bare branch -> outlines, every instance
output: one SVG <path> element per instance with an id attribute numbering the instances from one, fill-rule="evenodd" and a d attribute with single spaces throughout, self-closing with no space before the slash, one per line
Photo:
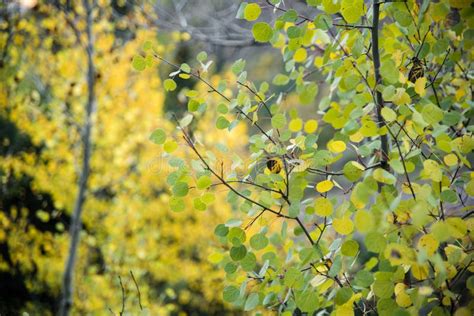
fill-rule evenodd
<path id="1" fill-rule="evenodd" d="M 141 293 L 137 282 L 132 271 L 133 270 L 130 270 L 130 274 L 135 285 L 137 290 L 138 295 L 138 299 L 140 310 L 144 310 L 143 309 L 141 301 Z"/>

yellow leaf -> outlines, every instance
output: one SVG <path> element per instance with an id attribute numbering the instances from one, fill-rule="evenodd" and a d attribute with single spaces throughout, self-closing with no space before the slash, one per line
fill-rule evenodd
<path id="1" fill-rule="evenodd" d="M 426 94 L 426 92 L 425 88 L 427 80 L 425 77 L 420 77 L 422 78 L 418 78 L 415 83 L 415 92 L 422 97 Z"/>
<path id="2" fill-rule="evenodd" d="M 322 67 L 324 63 L 324 59 L 321 57 L 317 57 L 314 59 L 314 63 L 313 63 L 316 68 L 320 68 Z"/>
<path id="3" fill-rule="evenodd" d="M 170 153 L 171 153 L 176 150 L 178 146 L 176 142 L 172 140 L 168 140 L 170 141 L 165 142 L 164 147 L 165 152 Z"/>
<path id="4" fill-rule="evenodd" d="M 451 154 L 445 155 L 443 159 L 446 165 L 451 167 L 457 165 L 458 161 L 458 160 L 457 156 L 453 153 L 449 153 Z"/>
<path id="5" fill-rule="evenodd" d="M 428 268 L 426 264 L 421 265 L 419 264 L 413 264 L 411 267 L 412 276 L 418 280 L 425 280 L 428 276 Z"/>
<path id="6" fill-rule="evenodd" d="M 307 52 L 305 48 L 300 48 L 298 49 L 297 49 L 293 57 L 295 62 L 304 62 L 306 60 L 307 56 Z"/>
<path id="7" fill-rule="evenodd" d="M 341 218 L 337 218 L 333 220 L 333 226 L 336 232 L 343 235 L 347 235 L 351 233 L 354 229 L 354 225 L 349 216 L 345 216 Z"/>
<path id="8" fill-rule="evenodd" d="M 474 179 L 471 179 L 466 185 L 466 186 L 465 190 L 468 195 L 470 196 L 474 196 Z"/>
<path id="9" fill-rule="evenodd" d="M 318 122 L 315 120 L 309 120 L 305 123 L 304 127 L 304 131 L 309 134 L 313 133 L 317 130 L 318 126 Z"/>
<path id="10" fill-rule="evenodd" d="M 451 304 L 451 299 L 449 297 L 445 296 L 444 298 L 443 296 L 442 303 L 445 306 L 450 306 Z M 468 313 L 467 315 L 469 315 Z"/>
<path id="11" fill-rule="evenodd" d="M 322 197 L 315 199 L 314 209 L 316 214 L 323 217 L 331 215 L 333 212 L 333 206 L 330 200 L 326 198 Z"/>
<path id="12" fill-rule="evenodd" d="M 338 153 L 342 152 L 346 150 L 346 144 L 342 141 L 336 141 L 332 140 L 328 142 L 327 147 L 329 150 L 330 151 L 334 153 Z"/>
<path id="13" fill-rule="evenodd" d="M 426 234 L 421 237 L 418 242 L 418 249 L 425 249 L 428 255 L 431 256 L 437 251 L 439 244 L 439 242 L 435 239 L 433 235 L 429 234 Z"/>
<path id="14" fill-rule="evenodd" d="M 407 307 L 411 305 L 412 305 L 412 303 L 411 299 L 409 295 L 403 291 L 403 292 L 399 293 L 401 294 L 396 295 L 396 303 L 401 307 Z"/>
<path id="15" fill-rule="evenodd" d="M 356 228 L 359 232 L 366 233 L 372 230 L 374 225 L 374 219 L 372 215 L 372 214 L 367 211 L 363 210 L 358 210 L 355 215 L 354 219 Z"/>
<path id="16" fill-rule="evenodd" d="M 259 17 L 261 13 L 261 9 L 259 5 L 256 3 L 250 3 L 252 4 L 247 4 L 247 5 L 244 10 L 244 18 L 248 21 L 255 21 Z"/>
<path id="17" fill-rule="evenodd" d="M 316 190 L 321 193 L 324 193 L 330 191 L 333 187 L 334 185 L 332 181 L 330 180 L 326 180 L 319 182 L 316 186 Z"/>
<path id="18" fill-rule="evenodd" d="M 442 172 L 439 165 L 436 161 L 430 159 L 423 161 L 424 170 L 425 174 L 432 180 L 436 182 L 440 182 L 442 179 Z"/>
<path id="19" fill-rule="evenodd" d="M 402 264 L 406 264 L 410 262 L 410 261 L 414 259 L 414 250 L 402 244 L 391 243 L 385 248 L 384 253 L 384 255 L 390 262 L 393 266 Z"/>
<path id="20" fill-rule="evenodd" d="M 296 132 L 300 131 L 303 125 L 303 123 L 301 119 L 297 118 L 298 119 L 292 119 L 289 124 L 289 127 L 290 131 L 295 132 Z"/>
<path id="21" fill-rule="evenodd" d="M 350 140 L 355 143 L 358 143 L 363 140 L 364 136 L 363 135 L 360 131 L 357 131 L 357 132 L 349 136 Z"/>
<path id="22" fill-rule="evenodd" d="M 345 304 L 341 306 L 337 306 L 336 310 L 335 311 L 335 316 L 353 316 L 354 314 L 353 308 L 352 304 Z"/>
<path id="23" fill-rule="evenodd" d="M 396 92 L 392 99 L 393 103 L 397 105 L 409 104 L 411 101 L 411 99 L 407 92 L 406 92 L 404 88 L 397 88 Z"/>
<path id="24" fill-rule="evenodd" d="M 214 264 L 216 264 L 220 262 L 224 257 L 223 254 L 219 253 L 215 252 L 217 253 L 213 253 L 208 256 L 208 261 Z"/>

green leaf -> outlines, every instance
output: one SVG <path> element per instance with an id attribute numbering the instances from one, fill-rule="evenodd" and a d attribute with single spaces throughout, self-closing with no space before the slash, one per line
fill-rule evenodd
<path id="1" fill-rule="evenodd" d="M 244 245 L 239 245 L 241 246 L 235 246 L 230 249 L 230 256 L 234 261 L 238 261 L 242 260 L 245 256 L 247 252 L 247 251 Z"/>
<path id="2" fill-rule="evenodd" d="M 353 293 L 353 292 L 350 288 L 346 287 L 345 287 L 338 289 L 338 290 L 335 297 L 335 301 L 336 305 L 342 305 L 346 303 L 352 297 Z"/>
<path id="3" fill-rule="evenodd" d="M 214 233 L 216 236 L 223 237 L 227 236 L 228 232 L 229 232 L 229 228 L 227 227 L 223 224 L 218 224 L 220 225 L 217 225 L 214 231 Z"/>
<path id="4" fill-rule="evenodd" d="M 180 212 L 184 210 L 185 208 L 185 204 L 183 199 L 181 198 L 175 197 L 171 197 L 170 199 L 169 206 L 170 204 L 170 209 L 175 212 Z"/>
<path id="5" fill-rule="evenodd" d="M 207 207 L 207 205 L 203 202 L 201 198 L 195 198 L 193 201 L 193 205 L 195 209 L 201 211 L 205 211 Z"/>
<path id="6" fill-rule="evenodd" d="M 135 55 L 132 60 L 132 66 L 135 70 L 139 71 L 143 71 L 146 67 L 146 60 L 143 56 L 139 55 Z"/>
<path id="7" fill-rule="evenodd" d="M 227 238 L 234 246 L 238 246 L 244 243 L 246 239 L 246 236 L 245 231 L 244 231 L 239 227 L 232 227 L 229 231 Z"/>
<path id="8" fill-rule="evenodd" d="M 286 125 L 286 118 L 284 114 L 282 113 L 277 113 L 279 114 L 274 115 L 271 120 L 272 127 L 277 129 L 284 128 Z"/>
<path id="9" fill-rule="evenodd" d="M 184 63 L 182 65 L 181 63 L 180 70 L 181 70 L 186 73 L 190 73 L 191 72 L 191 68 L 188 64 Z"/>
<path id="10" fill-rule="evenodd" d="M 233 286 L 227 286 L 226 288 L 225 286 L 223 293 L 223 297 L 224 301 L 228 302 L 232 302 L 236 301 L 239 297 L 240 295 L 240 291 L 237 287 Z"/>
<path id="11" fill-rule="evenodd" d="M 326 150 L 320 150 L 318 151 L 317 151 L 313 158 L 313 164 L 316 166 L 326 166 L 332 163 L 333 159 L 332 153 Z"/>
<path id="12" fill-rule="evenodd" d="M 349 239 L 344 242 L 341 247 L 341 253 L 345 256 L 355 257 L 359 250 L 359 245 L 356 240 L 351 240 Z"/>
<path id="13" fill-rule="evenodd" d="M 399 71 L 395 64 L 395 62 L 391 59 L 384 59 L 386 60 L 382 60 L 382 65 L 381 63 L 380 71 L 382 78 L 389 82 L 389 83 L 394 84 L 398 82 L 399 78 Z"/>
<path id="14" fill-rule="evenodd" d="M 349 181 L 354 182 L 358 180 L 362 175 L 365 168 L 360 164 L 358 162 L 352 161 L 348 161 L 344 166 L 343 171 L 344 175 Z"/>
<path id="15" fill-rule="evenodd" d="M 242 59 L 238 59 L 238 60 L 234 62 L 231 68 L 232 72 L 236 75 L 238 75 L 244 70 L 246 63 L 246 61 Z"/>
<path id="16" fill-rule="evenodd" d="M 175 81 L 171 79 L 166 79 L 163 84 L 166 91 L 174 91 L 176 89 L 177 85 Z"/>
<path id="17" fill-rule="evenodd" d="M 244 310 L 247 311 L 249 311 L 255 309 L 259 303 L 259 294 L 257 293 L 251 293 L 247 298 L 245 302 Z"/>
<path id="18" fill-rule="evenodd" d="M 456 203 L 458 200 L 456 192 L 455 192 L 452 190 L 446 190 L 441 193 L 441 199 L 443 202 L 452 203 Z"/>
<path id="19" fill-rule="evenodd" d="M 207 53 L 205 51 L 201 51 L 200 54 L 199 52 L 196 58 L 200 63 L 201 61 L 201 63 L 205 61 L 208 57 Z"/>
<path id="20" fill-rule="evenodd" d="M 384 280 L 376 280 L 374 284 L 373 285 L 373 290 L 375 295 L 380 298 L 389 298 L 393 295 L 394 287 L 394 286 L 392 281 Z"/>
<path id="21" fill-rule="evenodd" d="M 362 0 L 342 0 L 341 5 L 341 13 L 346 21 L 349 23 L 353 23 L 357 22 L 364 13 L 364 1 Z"/>
<path id="22" fill-rule="evenodd" d="M 304 291 L 298 291 L 295 293 L 296 299 L 295 297 L 295 302 L 297 306 L 301 311 L 302 312 L 310 314 L 316 310 L 319 306 L 319 300 L 318 293 L 313 289 L 310 288 Z"/>
<path id="23" fill-rule="evenodd" d="M 243 270 L 248 272 L 253 271 L 256 266 L 256 262 L 257 262 L 255 254 L 251 252 L 248 252 L 246 256 L 245 256 L 243 260 L 241 260 L 240 264 Z"/>
<path id="24" fill-rule="evenodd" d="M 396 177 L 384 169 L 380 168 L 378 168 L 373 172 L 373 176 L 376 181 L 386 184 L 392 184 L 392 185 L 396 183 Z"/>
<path id="25" fill-rule="evenodd" d="M 244 10 L 244 18 L 248 21 L 252 21 L 257 20 L 261 13 L 261 9 L 260 6 L 256 3 L 252 3 L 247 5 L 246 6 Z"/>
<path id="26" fill-rule="evenodd" d="M 285 75 L 281 74 L 277 74 L 273 80 L 272 83 L 275 85 L 279 86 L 283 86 L 289 83 L 289 77 Z"/>
<path id="27" fill-rule="evenodd" d="M 268 239 L 264 234 L 260 233 L 256 234 L 250 239 L 250 244 L 252 248 L 256 250 L 260 250 L 264 248 L 268 245 Z"/>
<path id="28" fill-rule="evenodd" d="M 149 138 L 153 143 L 161 145 L 166 141 L 166 134 L 164 130 L 162 129 L 155 129 L 157 130 L 153 131 Z"/>
<path id="29" fill-rule="evenodd" d="M 301 29 L 299 27 L 295 26 L 290 26 L 287 30 L 288 39 L 289 38 L 296 38 L 300 37 L 301 33 Z"/>
<path id="30" fill-rule="evenodd" d="M 411 16 L 412 15 L 407 13 L 409 12 L 398 10 L 396 12 L 395 10 L 394 17 L 395 19 L 401 26 L 406 27 L 410 26 L 412 24 L 412 20 Z"/>
<path id="31" fill-rule="evenodd" d="M 268 23 L 262 22 L 258 22 L 256 23 L 255 23 L 252 29 L 252 32 L 256 42 L 262 42 L 264 43 L 270 41 L 273 36 L 273 31 L 271 27 Z"/>
<path id="32" fill-rule="evenodd" d="M 279 19 L 286 22 L 294 22 L 296 21 L 298 17 L 298 13 L 294 9 L 290 9 L 282 15 Z"/>
<path id="33" fill-rule="evenodd" d="M 374 278 L 372 274 L 368 271 L 364 270 L 361 270 L 357 272 L 355 276 L 355 283 L 359 286 L 364 287 L 368 287 L 374 282 Z"/>
<path id="34" fill-rule="evenodd" d="M 318 87 L 316 83 L 312 82 L 312 83 L 305 85 L 303 91 L 300 93 L 299 98 L 300 102 L 305 105 L 309 104 L 313 102 L 318 92 Z"/>
<path id="35" fill-rule="evenodd" d="M 325 14 L 318 14 L 314 20 L 314 23 L 317 28 L 322 30 L 326 30 L 331 27 L 332 27 L 332 21 L 331 17 Z"/>
<path id="36" fill-rule="evenodd" d="M 219 116 L 216 122 L 216 127 L 219 129 L 224 129 L 228 127 L 230 123 L 229 122 L 224 116 Z"/>
<path id="37" fill-rule="evenodd" d="M 229 262 L 225 265 L 224 270 L 227 274 L 231 274 L 235 272 L 236 271 L 238 267 L 237 264 L 236 264 L 232 262 Z"/>
<path id="38" fill-rule="evenodd" d="M 373 252 L 378 253 L 384 250 L 386 245 L 386 241 L 384 236 L 381 234 L 377 232 L 370 232 L 366 235 L 365 242 L 366 246 L 369 251 Z"/>
<path id="39" fill-rule="evenodd" d="M 193 99 L 190 99 L 188 103 L 188 111 L 193 112 L 197 111 L 199 109 L 200 103 L 197 101 Z"/>
<path id="40" fill-rule="evenodd" d="M 202 176 L 198 179 L 197 184 L 198 189 L 206 189 L 211 186 L 212 182 L 211 178 L 207 176 Z"/>
<path id="41" fill-rule="evenodd" d="M 173 190 L 173 194 L 177 197 L 183 197 L 187 195 L 189 190 L 188 184 L 184 182 L 177 182 L 173 187 L 172 192 Z"/>
<path id="42" fill-rule="evenodd" d="M 421 112 L 422 115 L 424 120 L 429 124 L 433 125 L 438 123 L 443 119 L 444 115 L 444 111 L 435 105 L 430 103 L 430 104 L 424 106 Z"/>
<path id="43" fill-rule="evenodd" d="M 290 267 L 287 271 L 284 278 L 284 285 L 290 287 L 298 288 L 302 286 L 304 280 L 303 279 L 302 272 L 301 274 L 300 270 L 295 267 Z"/>
<path id="44" fill-rule="evenodd" d="M 397 119 L 397 115 L 395 111 L 394 111 L 388 107 L 387 108 L 386 106 L 382 108 L 381 113 L 381 114 L 385 121 L 390 122 L 392 122 L 396 120 Z"/>

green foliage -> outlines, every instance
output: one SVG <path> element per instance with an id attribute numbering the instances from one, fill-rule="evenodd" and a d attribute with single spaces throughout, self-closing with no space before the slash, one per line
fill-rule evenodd
<path id="1" fill-rule="evenodd" d="M 219 99 L 206 113 L 197 113 L 197 106 L 190 107 L 197 121 L 210 114 L 215 120 L 216 128 L 232 135 L 239 125 L 251 126 L 247 151 L 232 153 L 232 158 L 220 160 L 206 144 L 206 137 L 195 136 L 186 126 L 179 126 L 189 150 L 196 160 L 189 166 L 200 190 L 211 190 L 211 178 L 228 191 L 227 198 L 235 213 L 232 221 L 216 226 L 215 234 L 226 253 L 218 264 L 226 273 L 228 285 L 223 293 L 225 300 L 246 311 L 268 309 L 288 314 L 309 313 L 318 310 L 347 315 L 363 312 L 399 315 L 425 313 L 440 314 L 472 312 L 472 278 L 466 276 L 474 271 L 472 248 L 474 223 L 472 208 L 474 181 L 471 164 L 474 146 L 472 118 L 474 111 L 470 73 L 472 38 L 472 9 L 462 1 L 382 2 L 315 0 L 306 2 L 311 8 L 298 12 L 285 6 L 283 1 L 268 1 L 275 9 L 275 23 L 255 22 L 263 11 L 258 3 L 242 3 L 237 16 L 253 23 L 252 31 L 255 42 L 268 43 L 281 51 L 284 69 L 268 80 L 258 84 L 247 79 L 246 60 L 238 60 L 231 67 L 230 81 L 213 84 L 198 74 L 197 79 L 209 86 Z M 418 59 L 423 69 L 423 75 L 410 82 L 408 74 Z M 182 182 L 176 182 L 171 189 L 178 198 L 185 193 L 192 194 Z M 282 168 L 268 167 L 268 160 L 281 162 Z M 199 97 L 190 95 L 189 102 L 198 102 Z M 380 39 L 372 38 L 373 30 Z"/>

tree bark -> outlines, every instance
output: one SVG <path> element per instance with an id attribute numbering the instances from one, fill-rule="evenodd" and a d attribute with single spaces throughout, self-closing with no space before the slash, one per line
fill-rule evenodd
<path id="1" fill-rule="evenodd" d="M 372 51 L 374 67 L 375 79 L 375 99 L 377 115 L 378 125 L 379 128 L 383 127 L 385 123 L 381 114 L 382 109 L 384 105 L 382 94 L 377 87 L 382 81 L 380 73 L 380 63 L 379 40 L 379 19 L 380 3 L 374 0 L 373 10 L 372 31 Z M 383 135 L 381 135 L 381 167 L 387 170 L 389 169 L 388 161 L 389 146 L 387 133 Z"/>
<path id="2" fill-rule="evenodd" d="M 86 115 L 82 132 L 82 143 L 83 143 L 81 172 L 78 184 L 78 193 L 75 202 L 69 231 L 71 238 L 68 256 L 65 267 L 65 271 L 63 276 L 62 289 L 59 311 L 58 316 L 66 316 L 70 314 L 70 310 L 73 302 L 74 278 L 74 270 L 80 238 L 80 234 L 82 225 L 81 216 L 83 211 L 88 180 L 90 173 L 90 162 L 92 146 L 92 139 L 91 137 L 93 125 L 93 116 L 96 110 L 95 89 L 94 91 L 95 81 L 95 68 L 93 60 L 94 52 L 94 41 L 92 31 L 92 7 L 88 0 L 83 1 L 86 13 L 86 31 L 87 41 L 85 50 L 87 55 L 87 86 L 88 92 L 86 107 Z"/>

